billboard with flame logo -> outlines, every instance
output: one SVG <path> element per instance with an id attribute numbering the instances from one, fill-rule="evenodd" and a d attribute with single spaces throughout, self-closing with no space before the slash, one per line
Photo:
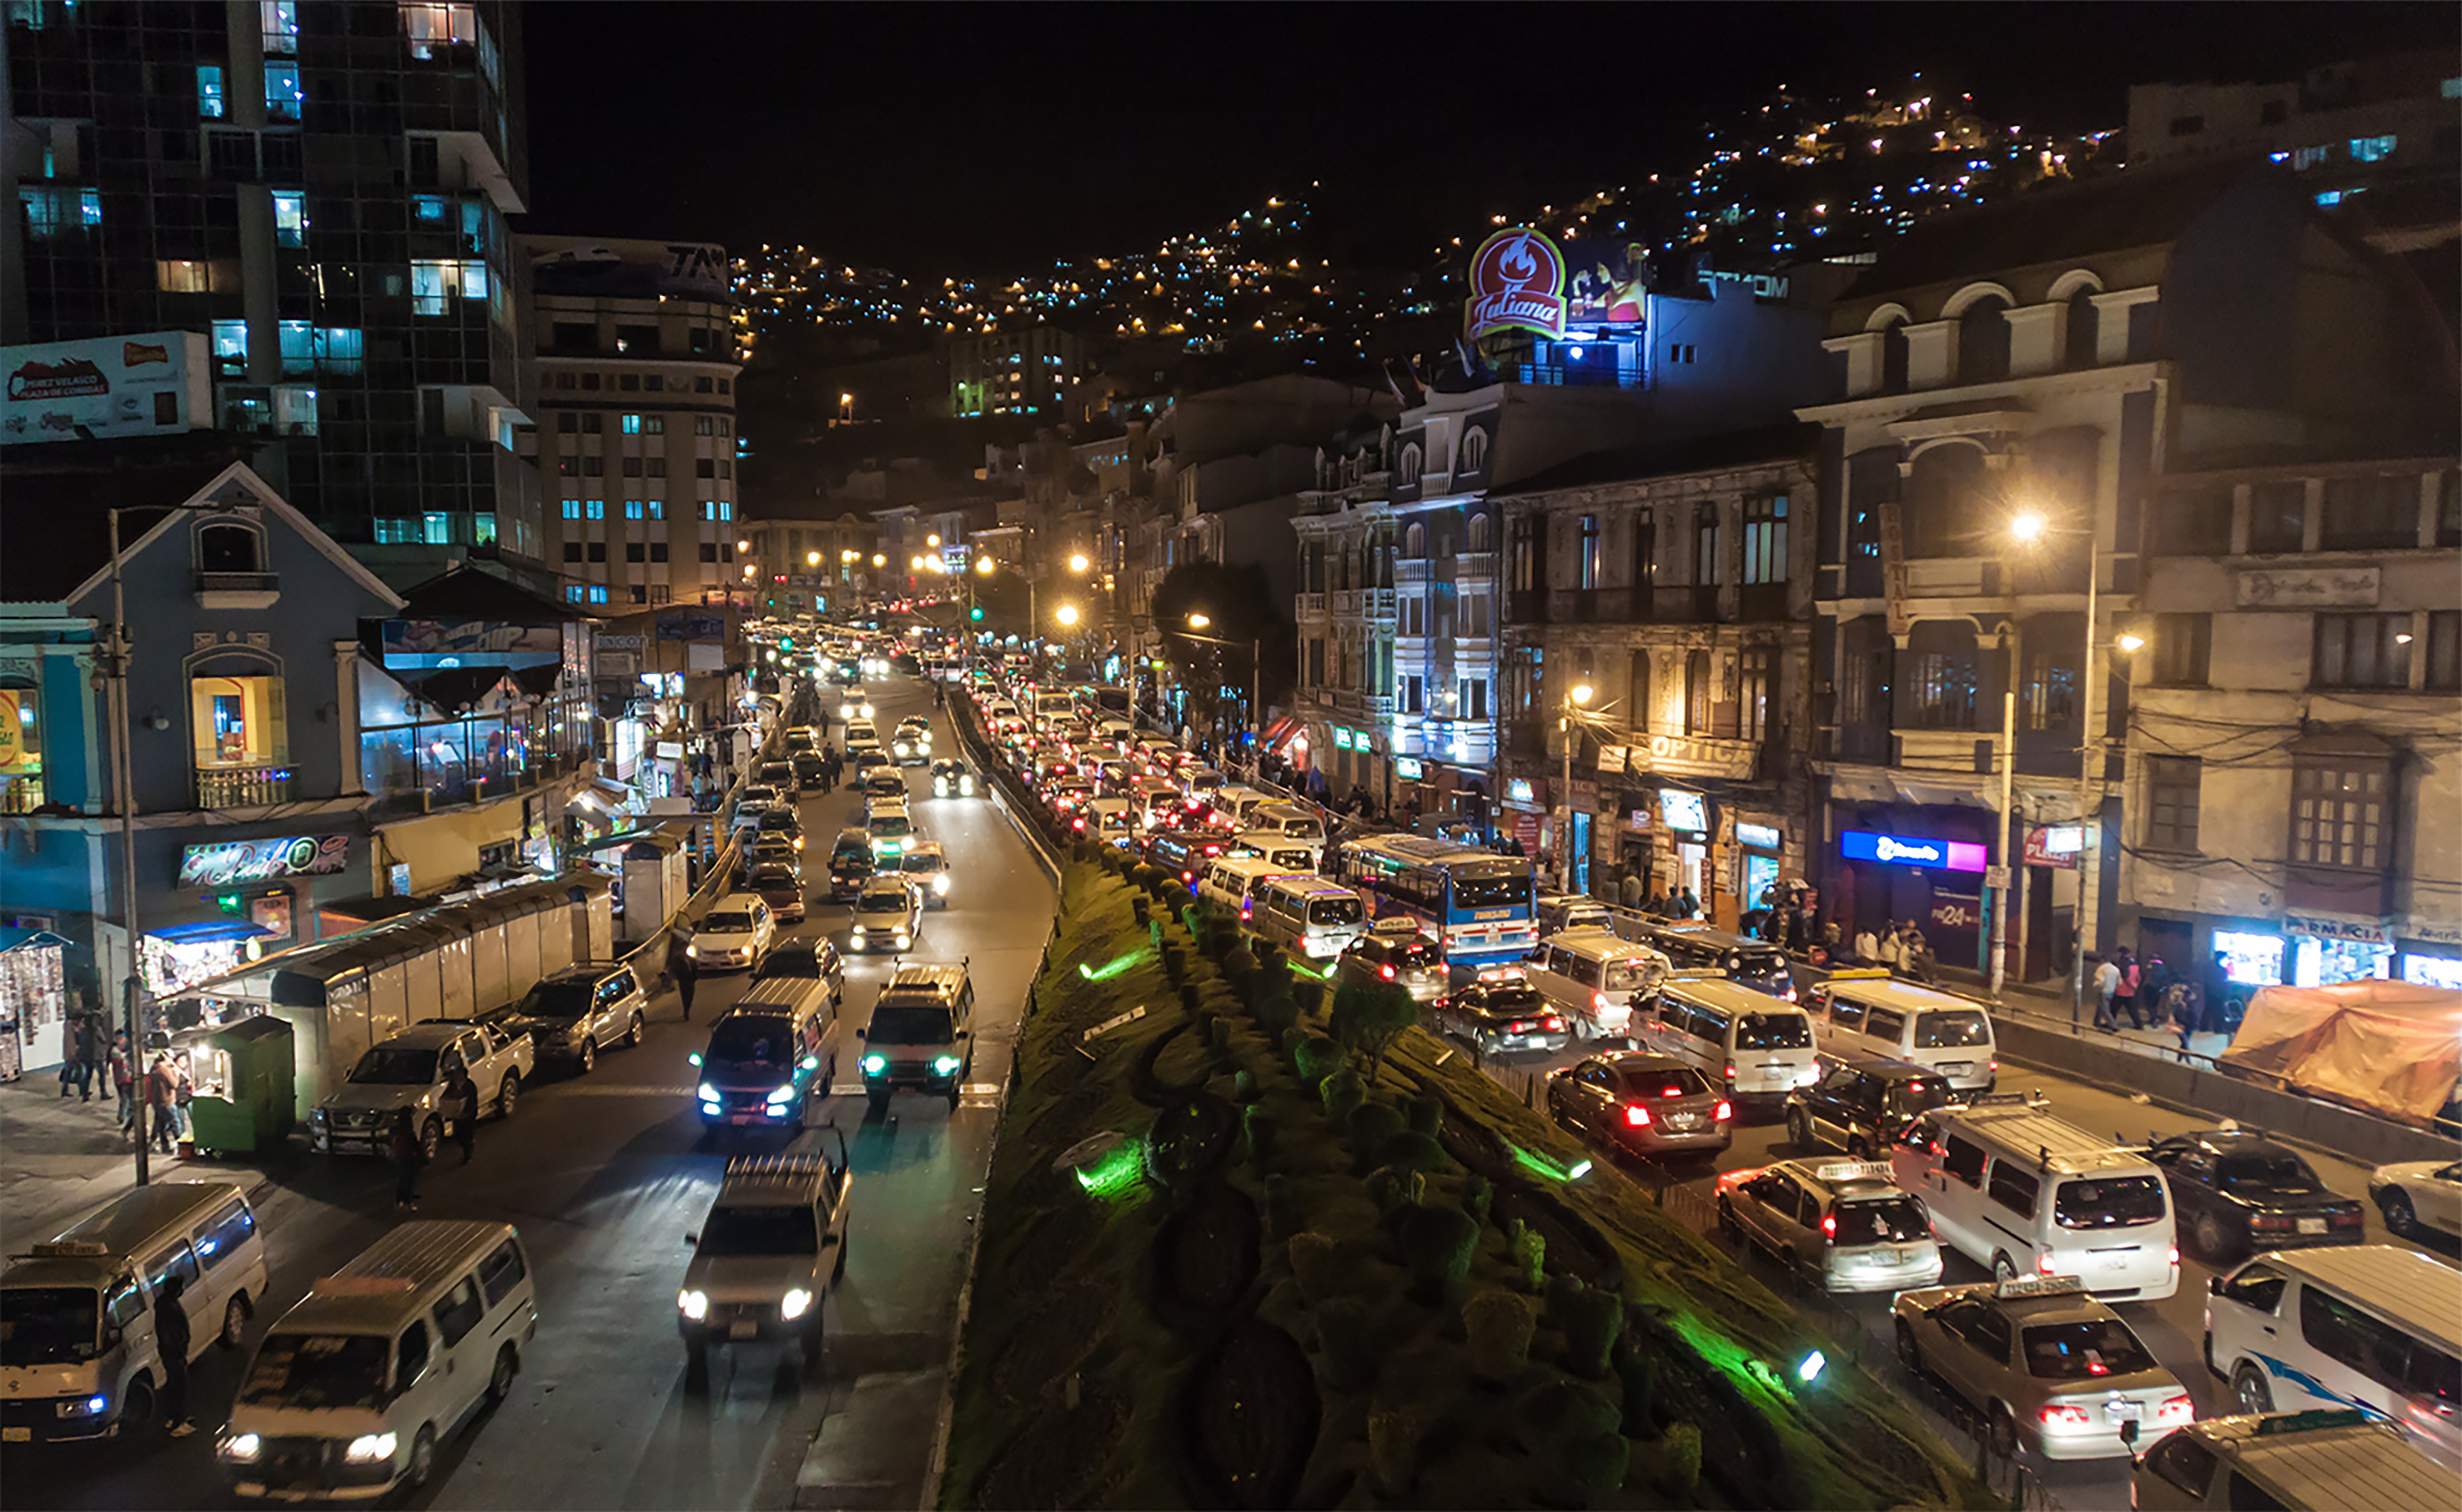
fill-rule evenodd
<path id="1" fill-rule="evenodd" d="M 1474 253 L 1469 271 L 1470 295 L 1464 306 L 1464 335 L 1472 341 L 1500 331 L 1522 330 L 1561 338 L 1566 331 L 1566 305 L 1563 294 L 1565 269 L 1562 253 L 1548 235 L 1530 227 L 1509 227 L 1492 234 Z"/>

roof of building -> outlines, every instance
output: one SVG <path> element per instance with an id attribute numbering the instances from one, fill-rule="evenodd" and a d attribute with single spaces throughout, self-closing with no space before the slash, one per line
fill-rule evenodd
<path id="1" fill-rule="evenodd" d="M 516 624 L 557 625 L 593 616 L 581 606 L 560 603 L 539 596 L 498 575 L 466 564 L 457 564 L 443 573 L 402 590 L 403 606 L 397 617 L 458 622 L 479 620 Z"/>
<path id="2" fill-rule="evenodd" d="M 109 509 L 167 509 L 199 494 L 233 463 L 230 454 L 185 450 L 145 458 L 120 452 L 104 465 L 79 460 L 24 459 L 21 447 L 11 457 L 6 488 L 0 490 L 0 602 L 58 603 L 73 588 L 109 566 Z M 124 546 L 133 546 L 152 519 L 123 524 Z"/>
<path id="3" fill-rule="evenodd" d="M 1656 441 L 1643 444 L 1585 453 L 1508 486 L 1491 490 L 1491 498 L 1505 498 L 1758 464 L 1815 458 L 1821 428 L 1811 423 L 1789 421 L 1754 429 Z"/>
<path id="4" fill-rule="evenodd" d="M 2223 194 L 2264 171 L 2243 158 L 2127 168 L 2124 172 L 2020 194 L 2004 201 L 1924 218 L 1879 248 L 1877 259 L 1840 297 L 1849 301 L 1992 272 L 2130 248 L 2163 245 L 2177 238 Z"/>

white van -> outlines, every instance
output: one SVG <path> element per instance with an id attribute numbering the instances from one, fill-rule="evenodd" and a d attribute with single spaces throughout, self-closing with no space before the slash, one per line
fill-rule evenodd
<path id="1" fill-rule="evenodd" d="M 1841 971 L 1812 988 L 1816 1036 L 1825 1054 L 1863 1053 L 1916 1064 L 1939 1073 L 1954 1090 L 1990 1092 L 1997 1083 L 1997 1045 L 1989 1014 L 1981 1004 L 1951 993 L 1892 980 L 1886 972 Z"/>
<path id="2" fill-rule="evenodd" d="M 1275 875 L 1267 880 L 1255 899 L 1245 925 L 1251 932 L 1291 953 L 1312 960 L 1329 961 L 1339 956 L 1365 930 L 1366 913 L 1360 894 L 1330 880 L 1310 876 Z"/>
<path id="3" fill-rule="evenodd" d="M 1667 974 L 1665 956 L 1648 946 L 1622 940 L 1605 929 L 1572 930 L 1542 940 L 1525 961 L 1527 979 L 1565 1014 L 1578 1036 L 1628 1036 L 1635 1009 L 1645 1006 Z"/>
<path id="4" fill-rule="evenodd" d="M 1252 922 L 1264 884 L 1278 878 L 1307 879 L 1314 875 L 1313 867 L 1289 868 L 1276 865 L 1269 857 L 1225 855 L 1211 860 L 1198 882 L 1198 895 L 1218 908 L 1237 916 L 1244 925 Z"/>
<path id="5" fill-rule="evenodd" d="M 170 1275 L 182 1276 L 192 1359 L 213 1342 L 235 1349 L 269 1285 L 267 1261 L 255 1216 L 238 1183 L 169 1181 L 134 1189 L 9 1264 L 0 1285 L 0 1440 L 11 1443 L 97 1438 L 150 1426 L 162 1372 L 154 1325 L 162 1283 Z"/>
<path id="6" fill-rule="evenodd" d="M 1280 801 L 1259 790 L 1239 785 L 1228 785 L 1214 789 L 1207 795 L 1213 813 L 1215 827 L 1236 832 L 1250 828 L 1244 816 L 1267 804 Z"/>
<path id="7" fill-rule="evenodd" d="M 437 1450 L 484 1402 L 507 1397 L 538 1322 L 531 1267 L 514 1227 L 501 1222 L 419 1220 L 400 1223 L 335 1275 L 313 1282 L 310 1294 L 282 1316 L 260 1342 L 215 1451 L 237 1494 L 259 1498 L 375 1501 L 395 1488 L 422 1486 L 432 1475 Z"/>
<path id="8" fill-rule="evenodd" d="M 1263 831 L 1248 831 L 1233 835 L 1228 843 L 1226 854 L 1263 856 L 1282 872 L 1314 874 L 1321 871 L 1323 840 L 1299 838 Z"/>
<path id="9" fill-rule="evenodd" d="M 2180 1263 L 2174 1214 L 2167 1185 L 2142 1149 L 2123 1147 L 2051 1115 L 2041 1093 L 1979 1095 L 1969 1105 L 1945 1108 L 1911 1122 L 1890 1154 L 1900 1186 L 1926 1200 L 1941 1241 L 2005 1279 L 2029 1274 L 2077 1276 L 2099 1301 L 2161 1300 L 2177 1292 Z"/>
<path id="10" fill-rule="evenodd" d="M 2452 1267 L 2418 1251 L 2395 1245 L 2365 1245 L 2259 1255 L 2213 1281 L 2206 1307 L 2207 1367 L 2226 1381 L 2241 1412 L 2350 1407 L 2392 1425 L 2428 1456 L 2451 1470 L 2462 1464 L 2462 1281 Z"/>
<path id="11" fill-rule="evenodd" d="M 1243 811 L 1242 829 L 1245 832 L 1261 832 L 1280 834 L 1292 839 L 1311 841 L 1321 846 L 1326 837 L 1325 824 L 1317 815 L 1299 806 L 1285 801 L 1261 804 Z"/>
<path id="12" fill-rule="evenodd" d="M 1668 976 L 1648 1010 L 1641 1036 L 1650 1047 L 1694 1065 L 1739 1102 L 1781 1102 L 1791 1092 L 1813 1084 L 1820 1074 L 1809 1018 L 1795 1004 L 1717 976 Z"/>
<path id="13" fill-rule="evenodd" d="M 2453 1504 L 2455 1492 L 2453 1473 L 2422 1454 L 2386 1424 L 2358 1411 L 2330 1410 L 2260 1415 L 2239 1415 L 2204 1419 L 2173 1431 L 2137 1458 L 2132 1480 L 2132 1506 L 2142 1512 L 2235 1512 L 2254 1507 L 2282 1508 L 2286 1512 L 2408 1512 Z"/>

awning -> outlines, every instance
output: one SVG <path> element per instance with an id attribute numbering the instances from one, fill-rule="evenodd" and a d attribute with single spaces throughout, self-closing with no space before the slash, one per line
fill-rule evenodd
<path id="1" fill-rule="evenodd" d="M 506 667 L 499 664 L 424 669 L 401 669 L 391 674 L 423 702 L 450 714 L 467 713 L 508 674 Z"/>
<path id="2" fill-rule="evenodd" d="M 577 789 L 568 804 L 568 809 L 576 805 L 616 812 L 625 810 L 634 798 L 633 790 L 622 785 L 604 778 L 594 778 L 587 787 Z"/>
<path id="3" fill-rule="evenodd" d="M 1304 731 L 1306 723 L 1298 718 L 1287 716 L 1277 720 L 1266 729 L 1262 745 L 1266 749 L 1281 750 L 1293 736 Z"/>
<path id="4" fill-rule="evenodd" d="M 219 919 L 165 927 L 144 932 L 147 938 L 177 944 L 234 941 L 261 938 L 274 938 L 274 932 L 251 922 L 238 919 Z"/>
<path id="5" fill-rule="evenodd" d="M 27 947 L 65 947 L 71 944 L 70 940 L 47 930 L 17 928 L 0 929 L 0 954 Z"/>

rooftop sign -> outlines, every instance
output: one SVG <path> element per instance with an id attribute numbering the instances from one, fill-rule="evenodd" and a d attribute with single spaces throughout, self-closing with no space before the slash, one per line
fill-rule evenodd
<path id="1" fill-rule="evenodd" d="M 1470 269 L 1470 297 L 1465 301 L 1464 334 L 1471 341 L 1505 330 L 1526 330 L 1543 335 L 1563 336 L 1566 329 L 1566 304 L 1562 292 L 1565 273 L 1563 256 L 1551 238 L 1531 227 L 1508 227 L 1490 236 L 1475 252 Z"/>

